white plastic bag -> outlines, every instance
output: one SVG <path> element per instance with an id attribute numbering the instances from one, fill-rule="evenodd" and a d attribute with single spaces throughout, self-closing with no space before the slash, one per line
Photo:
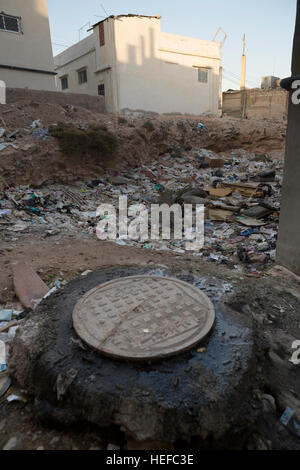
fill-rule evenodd
<path id="1" fill-rule="evenodd" d="M 1 339 L 0 341 L 0 372 L 6 370 L 6 349 L 5 344 Z"/>

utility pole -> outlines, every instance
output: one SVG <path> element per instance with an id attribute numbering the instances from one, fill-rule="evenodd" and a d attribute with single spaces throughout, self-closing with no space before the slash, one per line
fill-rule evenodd
<path id="1" fill-rule="evenodd" d="M 282 81 L 281 86 L 290 91 L 289 92 L 288 126 L 286 140 L 286 152 L 280 216 L 279 231 L 277 247 L 277 262 L 294 272 L 295 274 L 300 275 L 300 220 L 299 216 L 300 210 L 300 161 L 299 157 L 300 153 L 300 135 L 299 131 L 300 113 L 300 105 L 292 99 L 292 94 L 296 91 L 290 86 L 293 82 L 300 79 L 300 0 L 298 0 L 295 32 L 294 39 L 292 65 L 292 76 Z"/>
<path id="2" fill-rule="evenodd" d="M 241 76 L 240 89 L 243 90 L 245 89 L 246 79 L 246 57 L 245 53 L 246 47 L 246 42 L 245 33 L 242 39 L 243 43 L 243 53 L 241 61 Z"/>

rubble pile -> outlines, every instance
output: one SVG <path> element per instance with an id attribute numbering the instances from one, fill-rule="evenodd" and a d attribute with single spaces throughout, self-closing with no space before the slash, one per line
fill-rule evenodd
<path id="1" fill-rule="evenodd" d="M 2 106 L 0 120 L 0 189 L 10 186 L 27 185 L 37 187 L 56 182 L 66 183 L 103 177 L 108 170 L 122 172 L 143 165 L 150 165 L 164 155 L 171 154 L 175 156 L 183 151 L 188 155 L 193 149 L 205 148 L 217 153 L 215 161 L 211 161 L 212 165 L 218 163 L 219 156 L 233 149 L 243 148 L 258 153 L 268 153 L 271 157 L 283 158 L 285 123 L 254 120 L 248 121 L 225 117 L 221 119 L 203 116 L 198 119 L 194 116 L 157 116 L 138 113 L 121 117 L 105 114 L 95 113 L 80 107 L 30 102 L 30 100 Z M 117 146 L 109 153 L 109 158 L 103 158 L 103 152 L 97 152 L 94 145 L 87 145 L 86 139 L 79 143 L 80 151 L 76 146 L 76 138 L 89 137 L 81 132 L 96 127 L 107 130 L 107 136 L 115 137 Z M 58 131 L 62 124 L 65 129 L 73 127 L 74 141 L 68 140 L 63 147 L 58 134 L 50 131 L 56 126 Z"/>
<path id="2" fill-rule="evenodd" d="M 192 256 L 197 256 L 218 264 L 223 264 L 235 269 L 246 270 L 256 275 L 276 258 L 276 242 L 280 205 L 280 196 L 283 166 L 280 161 L 242 149 L 236 150 L 220 155 L 205 149 L 194 149 L 187 152 L 179 151 L 170 153 L 149 165 L 143 165 L 123 173 L 111 172 L 88 182 L 77 181 L 73 186 L 54 184 L 34 190 L 29 186 L 10 187 L 0 192 L 0 229 L 6 241 L 14 243 L 24 234 L 32 233 L 42 237 L 71 235 L 77 237 L 96 237 L 96 227 L 99 220 L 96 216 L 96 210 L 99 205 L 105 203 L 113 204 L 117 209 L 119 195 L 127 197 L 128 205 L 142 203 L 149 209 L 149 228 L 151 220 L 150 206 L 154 203 L 205 204 L 205 247 L 199 252 L 187 252 Z M 186 240 L 159 240 L 146 242 L 122 239 L 116 242 L 122 245 L 134 245 L 147 249 L 162 250 L 182 254 L 186 253 L 185 246 Z M 132 218 L 129 211 L 129 223 Z"/>

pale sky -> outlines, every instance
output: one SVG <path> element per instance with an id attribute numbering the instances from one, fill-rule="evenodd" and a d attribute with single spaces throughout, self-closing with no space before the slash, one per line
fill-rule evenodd
<path id="1" fill-rule="evenodd" d="M 171 33 L 189 36 L 205 40 L 212 40 L 219 26 L 227 33 L 228 37 L 223 49 L 223 65 L 224 69 L 223 86 L 224 91 L 230 88 L 239 89 L 240 66 L 242 50 L 242 39 L 244 32 L 246 36 L 247 68 L 247 87 L 260 86 L 262 76 L 273 75 L 283 78 L 290 75 L 292 46 L 296 14 L 296 0 L 185 0 L 147 0 L 47 0 L 48 4 L 50 23 L 54 54 L 56 55 L 79 40 L 79 33 L 81 39 L 87 35 L 88 23 L 93 24 L 110 15 L 133 13 L 149 15 L 157 14 L 162 16 L 161 26 L 163 31 Z"/>

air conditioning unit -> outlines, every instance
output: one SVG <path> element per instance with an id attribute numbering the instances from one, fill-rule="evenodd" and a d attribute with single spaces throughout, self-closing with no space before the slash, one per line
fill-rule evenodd
<path id="1" fill-rule="evenodd" d="M 262 77 L 261 86 L 262 89 L 275 88 L 280 86 L 280 79 L 279 77 L 271 76 L 264 76 L 266 77 Z"/>

